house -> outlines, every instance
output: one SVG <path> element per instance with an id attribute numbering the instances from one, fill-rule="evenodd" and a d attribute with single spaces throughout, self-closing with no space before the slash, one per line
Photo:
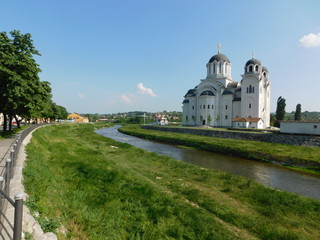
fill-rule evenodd
<path id="1" fill-rule="evenodd" d="M 69 122 L 84 123 L 88 123 L 89 121 L 90 120 L 86 117 L 84 117 L 76 113 L 71 113 L 73 114 L 68 115 L 67 119 Z"/>
<path id="2" fill-rule="evenodd" d="M 232 123 L 232 127 L 237 128 L 253 128 L 262 129 L 264 125 L 263 122 L 264 121 L 260 118 L 233 118 Z"/>

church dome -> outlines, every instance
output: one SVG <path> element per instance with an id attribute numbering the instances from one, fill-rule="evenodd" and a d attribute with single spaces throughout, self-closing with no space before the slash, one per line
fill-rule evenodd
<path id="1" fill-rule="evenodd" d="M 253 58 L 249 60 L 248 60 L 245 66 L 247 66 L 252 65 L 250 64 L 256 65 L 256 64 L 261 66 L 261 62 L 257 59 Z"/>
<path id="2" fill-rule="evenodd" d="M 262 72 L 268 72 L 268 69 L 267 68 L 263 66 L 262 68 Z"/>
<path id="3" fill-rule="evenodd" d="M 225 61 L 230 63 L 230 62 L 227 56 L 226 56 L 223 54 L 219 53 L 217 54 L 212 57 L 211 58 L 209 61 L 209 63 L 211 63 L 215 61 L 219 62 L 220 61 L 224 61 L 225 63 Z"/>

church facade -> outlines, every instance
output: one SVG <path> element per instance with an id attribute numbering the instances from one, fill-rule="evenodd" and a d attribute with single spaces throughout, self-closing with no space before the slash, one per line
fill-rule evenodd
<path id="1" fill-rule="evenodd" d="M 270 87 L 269 74 L 267 68 L 263 66 L 258 59 L 253 58 L 247 61 L 244 67 L 244 73 L 240 82 L 233 81 L 231 74 L 232 65 L 228 57 L 220 53 L 220 45 L 218 45 L 218 54 L 212 56 L 206 66 L 207 70 L 207 74 L 206 78 L 201 80 L 195 88 L 191 89 L 185 94 L 183 102 L 183 125 L 195 126 L 204 125 L 216 127 L 229 127 L 252 128 L 258 128 L 262 129 L 270 126 Z"/>

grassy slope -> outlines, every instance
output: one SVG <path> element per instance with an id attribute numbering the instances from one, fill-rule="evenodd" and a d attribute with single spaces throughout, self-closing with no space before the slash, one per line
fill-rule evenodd
<path id="1" fill-rule="evenodd" d="M 249 180 L 222 172 L 209 170 L 177 161 L 138 149 L 94 134 L 92 125 L 59 125 L 38 129 L 27 148 L 28 159 L 24 172 L 26 189 L 30 196 L 28 206 L 40 213 L 39 220 L 49 231 L 62 224 L 67 230 L 67 236 L 60 235 L 58 239 L 205 239 L 317 239 L 320 234 L 320 202 L 295 195 L 266 188 Z"/>
<path id="2" fill-rule="evenodd" d="M 254 141 L 242 140 L 227 139 L 194 135 L 159 131 L 142 129 L 137 125 L 128 125 L 120 129 L 121 132 L 145 138 L 168 143 L 177 145 L 193 147 L 203 150 L 230 154 L 255 160 L 273 162 L 277 162 L 284 165 L 295 166 L 302 166 L 301 170 L 310 170 L 315 173 L 320 173 L 320 148 L 316 147 L 308 147 L 287 145 Z"/>

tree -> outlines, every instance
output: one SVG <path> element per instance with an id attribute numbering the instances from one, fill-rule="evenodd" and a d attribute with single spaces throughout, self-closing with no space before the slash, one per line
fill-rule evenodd
<path id="1" fill-rule="evenodd" d="M 210 114 L 207 116 L 208 125 L 210 126 L 210 122 L 212 121 L 212 118 Z"/>
<path id="2" fill-rule="evenodd" d="M 195 126 L 196 124 L 196 118 L 193 114 L 192 117 L 192 119 L 194 123 Z"/>
<path id="3" fill-rule="evenodd" d="M 280 96 L 277 101 L 276 118 L 277 119 L 275 123 L 276 127 L 280 127 L 280 121 L 283 120 L 284 120 L 285 114 L 286 113 L 285 110 L 286 104 L 285 102 L 286 100 Z"/>
<path id="4" fill-rule="evenodd" d="M 4 116 L 4 130 L 6 130 L 6 115 L 9 119 L 9 130 L 11 130 L 11 124 L 12 118 L 16 115 L 27 115 L 32 108 L 34 103 L 38 104 L 38 101 L 32 101 L 42 88 L 38 74 L 41 71 L 33 58 L 33 55 L 40 55 L 33 45 L 33 42 L 30 34 L 22 34 L 18 31 L 15 30 L 10 32 L 12 39 L 9 38 L 5 32 L 0 33 L 0 50 L 1 54 L 0 59 L 0 82 L 1 80 L 0 97 L 1 111 Z M 44 95 L 41 91 L 40 95 Z"/>
<path id="5" fill-rule="evenodd" d="M 203 116 L 201 114 L 200 119 L 200 123 L 202 126 L 203 122 Z"/>
<path id="6" fill-rule="evenodd" d="M 301 104 L 297 104 L 296 109 L 294 116 L 294 120 L 297 121 L 301 121 L 302 117 L 301 116 Z"/>
<path id="7" fill-rule="evenodd" d="M 7 116 L 9 120 L 9 130 L 11 130 L 11 124 L 12 118 L 15 118 L 19 128 L 21 119 L 17 116 L 30 120 L 32 118 L 55 118 L 57 114 L 56 104 L 53 103 L 51 99 L 51 88 L 49 82 L 41 82 L 38 75 L 41 70 L 33 57 L 35 55 L 40 55 L 33 45 L 33 41 L 30 34 L 21 34 L 20 31 L 15 30 L 10 32 L 12 39 L 8 37 L 7 32 L 1 32 L 0 35 L 0 110 L 4 116 L 4 125 L 3 129 L 7 130 Z M 62 110 L 64 116 L 66 112 L 65 108 L 59 110 Z"/>

